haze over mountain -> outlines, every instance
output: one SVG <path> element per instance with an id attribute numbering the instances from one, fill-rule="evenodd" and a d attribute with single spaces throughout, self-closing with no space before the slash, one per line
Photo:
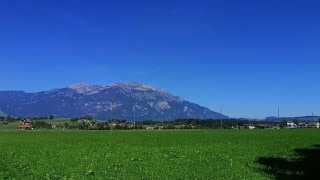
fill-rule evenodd
<path id="1" fill-rule="evenodd" d="M 89 115 L 101 120 L 113 119 L 140 120 L 173 120 L 179 118 L 190 118 L 207 119 L 228 118 L 228 117 L 196 104 L 187 101 L 178 96 L 174 96 L 163 90 L 154 88 L 154 87 L 138 83 L 115 83 L 103 86 L 95 85 L 93 86 L 82 83 L 78 84 L 74 84 L 64 88 L 56 89 L 35 93 L 28 93 L 21 91 L 0 91 L 0 111 L 13 116 L 21 117 L 44 116 L 53 115 L 57 117 L 77 117 L 85 115 Z"/>

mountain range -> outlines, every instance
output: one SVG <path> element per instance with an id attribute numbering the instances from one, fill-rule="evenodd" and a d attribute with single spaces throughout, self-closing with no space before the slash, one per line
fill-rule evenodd
<path id="1" fill-rule="evenodd" d="M 11 116 L 22 117 L 42 117 L 50 115 L 57 117 L 78 117 L 88 115 L 100 120 L 116 119 L 135 120 L 172 120 L 180 118 L 215 119 L 227 119 L 228 117 L 194 103 L 187 101 L 180 97 L 172 95 L 164 90 L 154 88 L 154 87 L 138 83 L 115 83 L 107 85 L 90 85 L 82 83 L 71 85 L 67 87 L 40 92 L 33 93 L 29 93 L 21 91 L 0 91 L 0 111 Z"/>

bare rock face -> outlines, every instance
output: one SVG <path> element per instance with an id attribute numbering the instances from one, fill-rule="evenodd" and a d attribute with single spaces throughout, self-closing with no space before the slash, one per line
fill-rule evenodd
<path id="1" fill-rule="evenodd" d="M 109 85 L 99 86 L 91 86 L 83 83 L 71 85 L 65 88 L 56 89 L 49 91 L 34 93 L 27 93 L 20 91 L 0 91 L 0 111 L 10 115 L 19 117 L 40 116 L 47 116 L 51 113 L 57 117 L 77 117 L 85 115 L 90 115 L 100 120 L 115 119 L 120 119 L 133 120 L 135 114 L 136 120 L 172 120 L 180 118 L 216 119 L 221 118 L 228 118 L 228 117 L 212 111 L 207 108 L 201 106 L 184 100 L 180 97 L 172 95 L 166 91 L 138 83 L 114 83 Z"/>

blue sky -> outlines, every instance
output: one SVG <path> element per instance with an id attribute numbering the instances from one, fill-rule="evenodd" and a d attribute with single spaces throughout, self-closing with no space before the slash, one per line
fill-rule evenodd
<path id="1" fill-rule="evenodd" d="M 0 0 L 0 90 L 21 90 L 32 92 L 67 86 L 72 83 L 83 82 L 91 84 L 107 84 L 113 82 L 141 82 L 163 89 L 216 111 L 223 105 L 224 113 L 233 117 L 261 118 L 278 114 L 276 109 L 280 106 L 282 116 L 295 116 L 315 114 L 320 116 L 320 3 L 314 0 L 241 0 L 206 0 L 200 1 L 176 0 L 131 1 L 113 0 L 108 1 L 72 0 L 56 0 L 52 1 L 34 0 Z"/>

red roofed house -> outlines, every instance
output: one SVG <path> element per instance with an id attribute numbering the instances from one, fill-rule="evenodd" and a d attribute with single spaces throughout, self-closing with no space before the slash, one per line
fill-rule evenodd
<path id="1" fill-rule="evenodd" d="M 28 124 L 21 124 L 20 126 L 19 124 L 17 128 L 21 130 L 32 130 L 32 128 L 33 130 L 32 125 Z"/>

